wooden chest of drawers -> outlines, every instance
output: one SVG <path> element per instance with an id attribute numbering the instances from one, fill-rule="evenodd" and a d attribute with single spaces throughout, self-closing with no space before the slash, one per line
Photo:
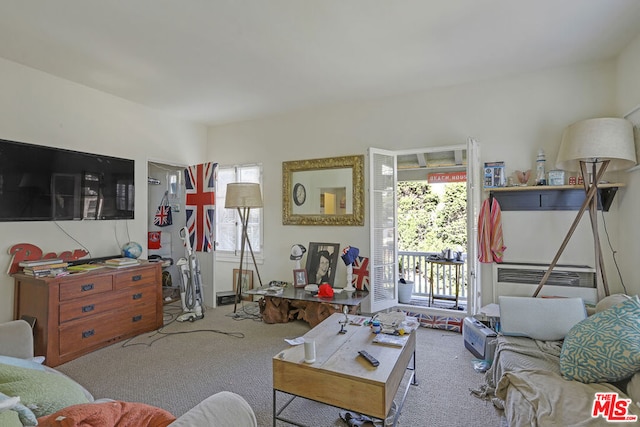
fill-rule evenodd
<path id="1" fill-rule="evenodd" d="M 36 278 L 22 274 L 14 275 L 15 285 L 14 318 L 18 319 L 25 315 L 36 318 L 34 340 L 35 354 L 45 356 L 47 365 L 53 367 L 108 345 L 163 326 L 161 264 L 142 261 L 139 266 L 116 269 L 106 267 L 89 273 L 52 278 Z"/>

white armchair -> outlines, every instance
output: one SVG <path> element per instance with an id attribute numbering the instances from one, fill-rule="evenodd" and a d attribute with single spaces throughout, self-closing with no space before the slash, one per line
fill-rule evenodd
<path id="1" fill-rule="evenodd" d="M 169 427 L 227 426 L 250 427 L 257 427 L 257 420 L 251 407 L 242 397 L 232 392 L 222 391 L 207 398 L 186 413 L 175 420 Z M 17 320 L 0 324 L 0 355 L 23 359 L 29 359 L 34 356 L 33 333 L 31 326 L 25 320 Z M 90 401 L 94 400 L 90 393 L 78 384 Z M 45 367 L 46 370 L 63 374 L 52 368 Z M 5 425 L 3 420 L 0 420 L 0 425 Z"/>
<path id="2" fill-rule="evenodd" d="M 0 324 L 0 355 L 25 359 L 34 357 L 33 336 L 32 327 L 25 320 L 16 320 Z"/>

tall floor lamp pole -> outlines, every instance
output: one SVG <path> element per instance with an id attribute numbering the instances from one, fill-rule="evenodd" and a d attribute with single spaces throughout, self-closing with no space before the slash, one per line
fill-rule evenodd
<path id="1" fill-rule="evenodd" d="M 596 279 L 600 278 L 604 295 L 609 296 L 609 290 L 599 238 L 597 219 L 598 201 L 598 183 L 606 171 L 626 169 L 636 164 L 636 157 L 632 124 L 627 120 L 619 118 L 599 118 L 580 121 L 569 126 L 564 132 L 556 164 L 556 168 L 571 171 L 579 171 L 583 179 L 586 196 L 570 229 L 540 282 L 533 295 L 537 296 L 546 282 L 578 225 L 584 213 L 588 208 L 594 241 L 594 247 Z M 591 164 L 592 170 L 588 171 L 587 164 Z"/>
<path id="2" fill-rule="evenodd" d="M 602 274 L 603 286 L 606 295 L 608 295 L 608 285 L 604 271 L 597 227 L 597 216 L 596 218 L 598 200 L 597 195 L 597 180 L 601 178 L 605 171 L 608 161 L 601 166 L 599 174 L 594 174 L 594 184 L 589 186 L 588 181 L 589 177 L 585 176 L 586 166 L 584 162 L 581 162 L 582 175 L 585 183 L 585 188 L 586 196 L 579 210 L 577 215 L 560 247 L 535 291 L 532 297 L 536 297 L 546 283 L 573 234 L 588 207 L 591 218 L 592 231 L 594 236 L 594 244 L 596 260 L 596 278 Z M 595 213 L 592 209 L 595 204 Z M 596 168 L 595 162 L 592 168 Z"/>
<path id="3" fill-rule="evenodd" d="M 261 286 L 262 285 L 255 258 L 251 245 L 247 230 L 250 213 L 250 208 L 259 208 L 263 207 L 262 197 L 259 184 L 255 183 L 246 183 L 238 182 L 227 184 L 225 202 L 225 208 L 236 208 L 240 217 L 241 225 L 242 229 L 241 233 L 240 264 L 235 291 L 236 293 L 234 300 L 234 313 L 236 313 L 237 307 L 237 303 L 241 300 L 242 292 L 243 266 L 245 247 L 248 244 L 252 258 Z"/>
<path id="4" fill-rule="evenodd" d="M 251 241 L 249 238 L 247 230 L 248 230 L 249 208 L 243 208 L 242 212 L 239 210 L 242 208 L 237 208 L 241 219 L 244 240 L 249 249 L 252 259 L 254 265 L 256 269 L 256 272 L 260 286 L 262 287 L 263 285 L 259 271 L 257 265 L 254 253 L 252 248 Z"/>

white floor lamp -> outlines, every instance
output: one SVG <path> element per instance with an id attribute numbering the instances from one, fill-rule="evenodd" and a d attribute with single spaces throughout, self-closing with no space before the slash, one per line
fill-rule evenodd
<path id="1" fill-rule="evenodd" d="M 237 304 L 242 295 L 242 274 L 245 244 L 248 245 L 261 287 L 262 283 L 258 270 L 251 244 L 247 231 L 250 209 L 263 207 L 260 185 L 257 183 L 246 183 L 238 182 L 227 184 L 225 202 L 225 208 L 236 208 L 241 220 L 242 230 L 240 260 L 240 267 L 236 285 L 236 295 L 234 301 L 234 313 L 236 313 Z"/>
<path id="2" fill-rule="evenodd" d="M 632 124 L 624 118 L 598 118 L 580 121 L 567 127 L 564 132 L 556 163 L 556 168 L 568 171 L 579 171 L 583 179 L 586 197 L 567 235 L 533 295 L 535 298 L 548 279 L 584 213 L 588 207 L 594 241 L 596 280 L 600 277 L 602 281 L 602 289 L 605 297 L 609 295 L 609 291 L 600 244 L 597 221 L 598 197 L 598 183 L 606 171 L 611 171 L 627 169 L 636 164 L 636 157 Z"/>

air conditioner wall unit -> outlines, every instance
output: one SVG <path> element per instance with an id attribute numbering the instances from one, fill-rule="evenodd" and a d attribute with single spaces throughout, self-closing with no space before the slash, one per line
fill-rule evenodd
<path id="1" fill-rule="evenodd" d="M 542 288 L 538 296 L 579 297 L 583 299 L 586 304 L 597 304 L 596 273 L 594 268 L 587 266 L 563 265 L 556 265 L 544 286 Z M 532 296 L 550 265 L 529 263 L 493 263 L 493 290 L 494 302 L 498 302 L 498 296 Z"/>

